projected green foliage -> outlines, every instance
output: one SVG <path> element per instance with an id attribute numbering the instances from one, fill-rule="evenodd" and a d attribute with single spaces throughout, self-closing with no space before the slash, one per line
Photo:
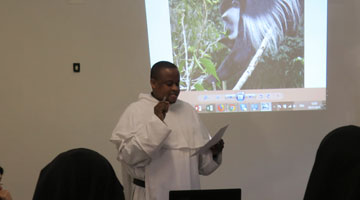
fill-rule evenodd
<path id="1" fill-rule="evenodd" d="M 174 62 L 179 68 L 181 75 L 181 81 L 180 85 L 182 90 L 205 90 L 201 84 L 203 79 L 210 74 L 217 78 L 216 69 L 220 62 L 213 55 L 220 53 L 220 51 L 228 51 L 228 49 L 222 44 L 218 42 L 223 34 L 223 27 L 219 13 L 219 6 L 220 0 L 170 0 L 170 9 L 172 36 Z"/>

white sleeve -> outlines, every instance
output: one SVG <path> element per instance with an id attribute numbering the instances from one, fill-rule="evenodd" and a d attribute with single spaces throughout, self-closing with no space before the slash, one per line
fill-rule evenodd
<path id="1" fill-rule="evenodd" d="M 163 143 L 166 138 L 167 138 L 171 131 L 158 117 L 154 114 L 150 116 L 150 120 L 143 122 L 141 122 L 135 118 L 140 116 L 136 116 L 131 112 L 125 111 L 120 120 L 118 124 L 114 130 L 110 141 L 117 145 L 116 146 L 118 151 L 118 160 L 125 162 L 128 165 L 132 167 L 143 167 L 150 163 L 152 156 L 155 152 L 159 150 Z"/>
<path id="2" fill-rule="evenodd" d="M 215 171 L 221 164 L 222 160 L 222 153 L 221 153 L 215 158 L 214 159 L 211 150 L 210 150 L 205 153 L 199 155 L 199 174 L 202 175 L 208 175 Z"/>

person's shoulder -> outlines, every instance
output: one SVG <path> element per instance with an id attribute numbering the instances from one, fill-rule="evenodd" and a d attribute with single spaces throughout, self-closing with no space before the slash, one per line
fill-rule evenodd
<path id="1" fill-rule="evenodd" d="M 182 110 L 187 111 L 196 112 L 195 108 L 189 103 L 185 101 L 178 99 L 175 104 L 176 104 L 177 107 Z"/>
<path id="2" fill-rule="evenodd" d="M 131 102 L 125 109 L 124 113 L 131 112 L 132 112 L 142 109 L 139 107 L 142 107 L 142 105 L 141 101 L 137 100 L 138 101 Z"/>
<path id="3" fill-rule="evenodd" d="M 180 99 L 178 99 L 176 103 L 177 103 L 182 106 L 191 107 L 192 107 L 191 104 L 190 104 L 187 102 Z"/>
<path id="4" fill-rule="evenodd" d="M 140 112 L 144 111 L 144 109 L 150 108 L 152 109 L 154 102 L 152 102 L 151 96 L 147 94 L 140 93 L 138 98 L 137 100 L 132 102 L 126 107 L 125 112 L 127 112 L 140 111 Z"/>
<path id="5" fill-rule="evenodd" d="M 137 101 L 134 101 L 129 104 L 128 103 L 127 109 L 135 108 L 139 106 L 141 103 L 141 101 L 139 100 L 135 100 Z"/>

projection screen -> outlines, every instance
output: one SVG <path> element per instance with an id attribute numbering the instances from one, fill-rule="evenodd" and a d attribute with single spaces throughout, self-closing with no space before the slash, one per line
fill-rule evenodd
<path id="1" fill-rule="evenodd" d="M 322 110 L 326 108 L 326 64 L 327 42 L 327 0 L 275 0 L 271 1 L 251 0 L 204 0 L 200 1 L 184 0 L 145 0 L 150 60 L 151 65 L 161 60 L 171 61 L 178 66 L 180 73 L 180 85 L 181 93 L 179 98 L 190 103 L 200 113 L 249 112 L 288 111 L 309 110 Z"/>

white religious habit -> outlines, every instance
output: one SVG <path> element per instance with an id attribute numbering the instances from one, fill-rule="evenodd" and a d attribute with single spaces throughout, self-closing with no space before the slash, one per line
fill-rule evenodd
<path id="1" fill-rule="evenodd" d="M 218 168 L 221 163 L 222 158 L 221 153 L 214 159 L 210 150 L 204 153 L 195 156 L 191 156 L 195 151 L 207 143 L 211 137 L 208 131 L 199 118 L 197 113 L 193 107 L 185 102 L 178 100 L 173 104 L 171 104 L 163 123 L 154 113 L 154 107 L 159 101 L 148 94 L 140 94 L 137 102 L 130 104 L 122 115 L 112 134 L 111 141 L 115 144 L 118 151 L 117 159 L 122 163 L 123 174 L 122 174 L 127 200 L 169 200 L 169 190 L 181 190 L 200 189 L 200 179 L 199 175 L 209 175 Z M 145 181 L 145 188 L 131 183 L 134 178 Z"/>

